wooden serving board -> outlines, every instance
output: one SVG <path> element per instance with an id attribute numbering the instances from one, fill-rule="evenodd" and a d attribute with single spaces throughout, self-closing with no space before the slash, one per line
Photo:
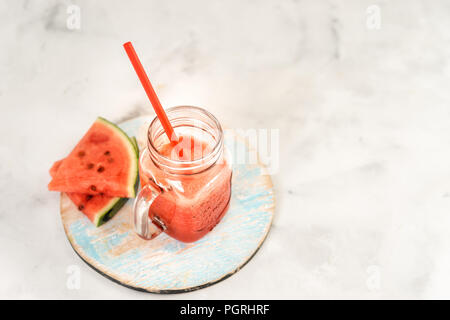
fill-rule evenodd
<path id="1" fill-rule="evenodd" d="M 65 194 L 61 194 L 60 208 L 64 230 L 74 250 L 87 264 L 106 277 L 127 287 L 138 290 L 156 293 L 175 293 L 191 291 L 206 287 L 227 278 L 239 270 L 252 258 L 264 241 L 269 231 L 274 213 L 274 194 L 271 179 L 263 165 L 258 164 L 233 164 L 232 195 L 229 210 L 218 225 L 203 238 L 196 242 L 187 244 L 173 239 L 163 233 L 151 241 L 143 240 L 133 232 L 131 222 L 132 199 L 118 212 L 114 218 L 102 226 L 97 228 L 81 213 Z M 145 133 L 151 118 L 141 117 L 127 121 L 119 126 L 129 135 L 137 137 L 141 149 L 145 144 Z M 225 137 L 225 144 L 231 151 L 236 149 L 233 145 L 249 150 L 248 142 L 231 131 Z"/>

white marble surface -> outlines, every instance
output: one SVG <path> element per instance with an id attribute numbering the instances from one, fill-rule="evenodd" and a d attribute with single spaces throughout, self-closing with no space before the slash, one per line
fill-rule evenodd
<path id="1" fill-rule="evenodd" d="M 210 299 L 214 298 L 450 298 L 450 93 L 448 87 L 450 76 L 450 7 L 447 1 L 147 1 L 32 1 L 4 0 L 0 2 L 0 140 L 0 191 L 3 197 L 0 206 L 0 298 Z M 145 294 L 124 288 L 95 273 L 75 255 L 65 237 L 59 217 L 58 194 L 47 192 L 48 170 L 53 161 L 65 156 L 98 114 L 119 121 L 151 110 L 121 45 L 128 40 L 133 41 L 165 106 L 188 104 L 204 106 L 217 115 L 226 126 L 237 128 L 280 128 L 280 171 L 273 176 L 277 198 L 276 219 L 267 241 L 251 262 L 235 275 L 219 284 L 192 293 L 168 296 Z M 66 28 L 67 6 L 74 3 L 81 8 L 81 29 L 71 31 Z M 375 4 L 382 10 L 380 30 L 368 30 L 366 8 Z M 80 266 L 82 286 L 77 290 L 67 289 L 67 268 L 72 265 Z"/>

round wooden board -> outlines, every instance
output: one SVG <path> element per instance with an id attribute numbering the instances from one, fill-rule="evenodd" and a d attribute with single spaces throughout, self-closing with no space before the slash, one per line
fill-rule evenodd
<path id="1" fill-rule="evenodd" d="M 229 209 L 220 223 L 209 233 L 197 242 L 186 244 L 173 239 L 164 233 L 150 241 L 143 240 L 132 231 L 131 220 L 132 199 L 118 212 L 114 218 L 102 226 L 97 228 L 81 213 L 65 194 L 61 194 L 61 216 L 65 232 L 74 250 L 85 262 L 101 274 L 114 281 L 133 289 L 155 293 L 175 293 L 191 291 L 206 287 L 227 278 L 239 270 L 252 258 L 264 241 L 269 231 L 274 213 L 274 193 L 270 176 L 263 164 L 241 164 L 233 163 L 232 196 Z M 147 127 L 151 119 L 147 117 L 141 117 L 124 122 L 120 126 L 129 136 L 136 136 L 141 149 L 145 144 L 144 140 Z M 226 130 L 225 143 L 230 151 L 235 162 L 233 151 L 241 147 L 248 152 L 252 150 L 244 139 L 238 136 L 232 131 Z"/>

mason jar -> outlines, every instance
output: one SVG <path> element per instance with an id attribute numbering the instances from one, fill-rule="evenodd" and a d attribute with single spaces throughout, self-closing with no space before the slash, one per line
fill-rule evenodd
<path id="1" fill-rule="evenodd" d="M 193 242 L 203 237 L 218 224 L 228 209 L 231 196 L 231 187 L 232 169 L 228 153 L 224 145 L 224 134 L 219 121 L 210 113 L 202 108 L 191 106 L 178 106 L 166 109 L 167 116 L 180 140 L 176 143 L 170 142 L 165 133 L 159 119 L 155 117 L 148 128 L 147 137 L 147 146 L 141 154 L 139 161 L 139 169 L 141 189 L 135 201 L 133 211 L 134 229 L 139 236 L 145 239 L 152 239 L 162 232 L 182 242 Z"/>

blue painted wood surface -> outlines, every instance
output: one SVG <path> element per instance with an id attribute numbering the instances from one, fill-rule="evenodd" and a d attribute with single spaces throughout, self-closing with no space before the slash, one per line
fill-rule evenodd
<path id="1" fill-rule="evenodd" d="M 275 201 L 271 180 L 262 164 L 233 164 L 232 195 L 229 210 L 219 224 L 205 237 L 194 243 L 186 244 L 173 239 L 163 234 L 150 241 L 143 240 L 132 231 L 131 218 L 131 210 L 133 199 L 129 201 L 112 220 L 97 228 L 76 208 L 67 196 L 61 194 L 61 215 L 65 231 L 71 244 L 79 256 L 99 272 L 126 286 L 155 293 L 171 293 L 195 290 L 217 282 L 239 270 L 256 252 L 264 240 L 270 228 L 274 212 Z M 120 126 L 131 136 L 137 136 L 142 146 L 149 118 L 140 117 L 126 122 Z M 225 136 L 225 144 L 231 150 L 236 149 L 233 144 L 248 150 L 249 147 L 244 139 L 232 133 Z"/>

